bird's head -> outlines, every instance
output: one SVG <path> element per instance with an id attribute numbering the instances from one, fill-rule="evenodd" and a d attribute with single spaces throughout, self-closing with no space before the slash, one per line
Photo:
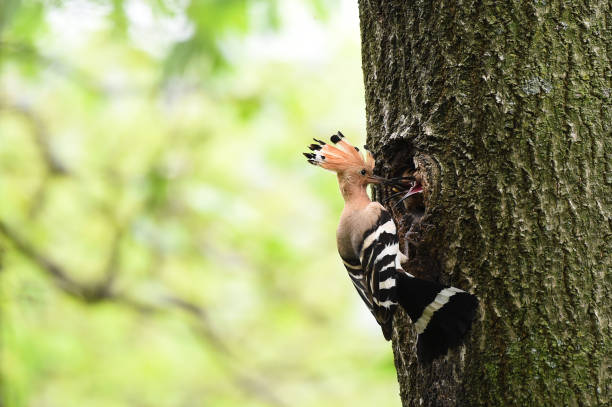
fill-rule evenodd
<path id="1" fill-rule="evenodd" d="M 337 173 L 340 183 L 364 188 L 371 183 L 381 183 L 386 181 L 386 179 L 373 174 L 375 163 L 373 156 L 369 151 L 365 150 L 365 157 L 360 153 L 359 149 L 346 141 L 342 133 L 339 132 L 331 137 L 331 141 L 333 145 L 317 139 L 313 139 L 316 143 L 309 146 L 311 153 L 304 153 L 309 163 Z"/>
<path id="2" fill-rule="evenodd" d="M 345 140 L 342 133 L 339 132 L 331 137 L 331 141 L 333 145 L 317 139 L 314 139 L 316 143 L 309 146 L 311 153 L 304 153 L 309 163 L 337 173 L 341 193 L 346 201 L 367 203 L 371 201 L 367 195 L 366 188 L 368 184 L 381 183 L 386 183 L 386 179 L 373 174 L 375 163 L 373 156 L 369 151 L 365 150 L 365 157 L 361 154 L 358 148 L 353 146 Z"/>

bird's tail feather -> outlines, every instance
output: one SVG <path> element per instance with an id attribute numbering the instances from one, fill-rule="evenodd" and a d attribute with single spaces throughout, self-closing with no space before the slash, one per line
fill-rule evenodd
<path id="1" fill-rule="evenodd" d="M 421 362 L 428 363 L 436 357 L 444 355 L 448 349 L 459 345 L 470 327 L 478 305 L 478 299 L 473 295 L 453 287 L 447 287 L 434 282 L 415 278 L 400 271 L 398 279 L 398 298 L 401 305 L 406 311 L 415 325 L 418 334 L 417 355 Z"/>

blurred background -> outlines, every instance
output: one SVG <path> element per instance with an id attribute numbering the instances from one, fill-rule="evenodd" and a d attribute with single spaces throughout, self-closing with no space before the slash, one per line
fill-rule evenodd
<path id="1" fill-rule="evenodd" d="M 339 129 L 356 145 L 364 144 L 364 108 L 357 4 L 351 0 L 0 0 L 0 390 L 2 406 L 378 406 L 400 405 L 391 349 L 352 286 L 335 250 L 335 229 L 343 203 L 333 174 L 308 165 L 302 154 L 312 137 L 326 138 Z"/>

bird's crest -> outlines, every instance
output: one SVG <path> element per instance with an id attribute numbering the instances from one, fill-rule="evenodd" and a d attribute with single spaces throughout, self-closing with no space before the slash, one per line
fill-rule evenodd
<path id="1" fill-rule="evenodd" d="M 365 160 L 358 148 L 353 146 L 345 140 L 344 135 L 340 131 L 331 137 L 331 141 L 334 145 L 328 144 L 321 140 L 315 139 L 316 144 L 312 144 L 308 147 L 313 153 L 304 153 L 309 163 L 316 165 L 328 170 L 336 172 L 341 172 L 347 169 L 357 167 L 366 168 L 370 171 L 373 170 L 375 162 L 371 153 L 366 150 L 366 155 Z"/>

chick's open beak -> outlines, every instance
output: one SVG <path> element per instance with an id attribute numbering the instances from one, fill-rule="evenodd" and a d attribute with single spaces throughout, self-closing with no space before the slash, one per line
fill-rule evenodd
<path id="1" fill-rule="evenodd" d="M 404 198 L 404 199 L 410 196 L 415 194 L 420 193 L 423 191 L 422 185 L 420 183 L 416 182 L 415 183 L 410 189 L 409 189 Z"/>

